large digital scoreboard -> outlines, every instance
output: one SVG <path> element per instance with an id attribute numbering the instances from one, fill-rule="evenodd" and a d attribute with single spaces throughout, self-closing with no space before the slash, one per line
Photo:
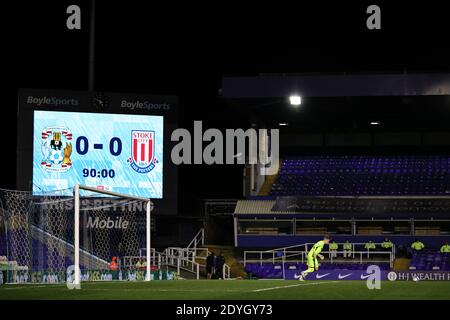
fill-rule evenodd
<path id="1" fill-rule="evenodd" d="M 23 89 L 19 92 L 18 154 L 23 155 L 17 159 L 17 189 L 22 190 L 31 190 L 36 197 L 57 191 L 70 194 L 75 184 L 82 184 L 102 190 L 110 191 L 155 199 L 160 205 L 155 205 L 159 213 L 176 214 L 177 192 L 177 168 L 170 161 L 170 132 L 177 127 L 177 97 L 106 93 L 58 91 Z"/>
<path id="2" fill-rule="evenodd" d="M 71 188 L 78 183 L 99 189 L 155 199 L 163 199 L 163 123 L 163 116 L 108 114 L 52 111 L 34 111 L 33 158 L 33 194 L 39 195 L 56 190 L 62 190 Z"/>

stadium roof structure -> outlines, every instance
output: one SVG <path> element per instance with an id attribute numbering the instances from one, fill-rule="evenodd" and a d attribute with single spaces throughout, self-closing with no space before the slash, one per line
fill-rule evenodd
<path id="1" fill-rule="evenodd" d="M 273 214 L 272 208 L 275 204 L 277 200 L 238 200 L 234 213 L 238 215 L 245 214 L 256 214 L 254 213 L 263 214 Z M 295 213 L 295 211 L 282 211 L 277 213 Z"/>
<path id="2" fill-rule="evenodd" d="M 374 96 L 407 96 L 450 95 L 450 74 L 430 74 L 406 74 L 346 74 L 298 75 L 274 75 L 254 77 L 223 77 L 223 96 L 226 98 L 257 98 L 286 97 L 296 92 L 299 96 L 318 97 Z"/>
<path id="3" fill-rule="evenodd" d="M 445 196 L 435 197 L 391 197 L 387 196 L 383 197 L 321 197 L 311 198 L 291 196 L 279 197 L 275 200 L 238 200 L 233 216 L 244 218 L 290 218 L 313 219 L 334 219 L 338 220 L 359 219 L 389 219 L 408 220 L 412 218 L 419 219 L 450 220 L 450 197 Z"/>
<path id="4" fill-rule="evenodd" d="M 275 74 L 264 74 L 248 76 L 222 76 L 221 98 L 229 109 L 248 119 L 248 122 L 255 126 L 277 127 L 284 123 L 283 132 L 346 132 L 448 132 L 450 93 L 450 73 L 335 73 Z M 301 105 L 293 106 L 288 102 L 291 95 L 301 96 Z"/>

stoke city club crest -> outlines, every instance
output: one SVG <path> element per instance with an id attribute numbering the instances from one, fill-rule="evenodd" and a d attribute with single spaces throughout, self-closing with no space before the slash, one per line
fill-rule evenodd
<path id="1" fill-rule="evenodd" d="M 155 156 L 155 131 L 137 130 L 132 130 L 131 135 L 131 155 L 128 160 L 128 162 L 132 168 L 134 170 L 139 173 L 147 173 L 154 169 L 158 162 Z"/>

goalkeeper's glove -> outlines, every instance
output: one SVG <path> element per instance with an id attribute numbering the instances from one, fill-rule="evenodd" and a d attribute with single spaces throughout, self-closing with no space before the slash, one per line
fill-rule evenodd
<path id="1" fill-rule="evenodd" d="M 318 253 L 318 257 L 322 260 L 324 259 L 324 256 L 319 254 Z"/>

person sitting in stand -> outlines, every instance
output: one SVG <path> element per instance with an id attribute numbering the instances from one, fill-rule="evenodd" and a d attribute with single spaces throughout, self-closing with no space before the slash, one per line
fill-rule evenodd
<path id="1" fill-rule="evenodd" d="M 367 251 L 367 256 L 369 259 L 369 255 L 370 251 L 375 250 L 376 248 L 376 247 L 375 243 L 371 240 L 369 240 L 365 245 L 364 247 Z"/>
<path id="2" fill-rule="evenodd" d="M 393 243 L 387 238 L 386 237 L 382 243 L 381 242 L 381 247 L 383 251 L 391 251 L 393 247 Z"/>
<path id="3" fill-rule="evenodd" d="M 450 253 L 450 246 L 447 240 L 441 248 L 440 247 L 440 252 L 443 253 Z"/>
<path id="4" fill-rule="evenodd" d="M 350 258 L 352 253 L 352 244 L 348 241 L 350 240 L 346 240 L 346 241 L 343 245 L 343 257 L 346 258 Z"/>
<path id="5" fill-rule="evenodd" d="M 411 250 L 412 248 L 413 252 L 421 252 L 425 247 L 424 242 L 423 244 L 420 240 L 416 239 L 415 240 L 411 245 Z"/>
<path id="6" fill-rule="evenodd" d="M 329 245 L 330 254 L 330 258 L 336 258 L 337 256 L 338 244 L 335 242 L 331 242 Z"/>

